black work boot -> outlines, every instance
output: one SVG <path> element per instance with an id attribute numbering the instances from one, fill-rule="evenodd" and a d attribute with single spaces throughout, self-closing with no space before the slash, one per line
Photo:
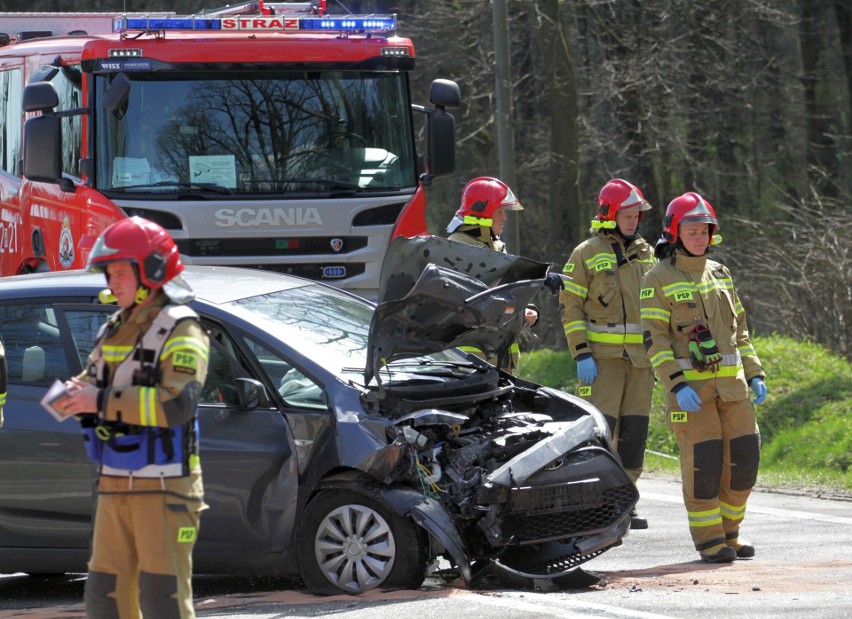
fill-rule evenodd
<path id="1" fill-rule="evenodd" d="M 642 518 L 638 516 L 635 506 L 630 513 L 631 522 L 630 529 L 636 530 L 639 529 L 648 529 L 648 523 L 647 519 Z"/>
<path id="2" fill-rule="evenodd" d="M 755 556 L 755 548 L 750 542 L 738 536 L 726 539 L 726 544 L 735 550 L 737 558 L 751 558 Z"/>
<path id="3" fill-rule="evenodd" d="M 701 559 L 706 562 L 713 563 L 729 563 L 734 561 L 737 555 L 736 551 L 731 546 L 721 543 L 701 551 L 700 552 Z"/>

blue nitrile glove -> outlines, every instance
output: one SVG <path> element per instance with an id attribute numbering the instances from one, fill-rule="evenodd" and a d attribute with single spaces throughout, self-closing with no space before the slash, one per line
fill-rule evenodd
<path id="1" fill-rule="evenodd" d="M 580 380 L 584 383 L 590 385 L 593 383 L 596 378 L 598 371 L 594 358 L 591 356 L 590 356 L 577 360 L 577 374 Z"/>
<path id="2" fill-rule="evenodd" d="M 766 386 L 763 380 L 758 377 L 753 377 L 749 383 L 756 397 L 753 401 L 754 404 L 762 404 L 765 400 L 768 391 Z"/>
<path id="3" fill-rule="evenodd" d="M 701 400 L 693 388 L 687 385 L 679 390 L 675 393 L 678 405 L 683 410 L 689 412 L 696 412 L 700 410 L 701 406 Z"/>
<path id="4" fill-rule="evenodd" d="M 549 289 L 553 295 L 557 295 L 562 290 L 564 290 L 564 283 L 560 275 L 551 272 L 547 274 L 543 285 Z"/>

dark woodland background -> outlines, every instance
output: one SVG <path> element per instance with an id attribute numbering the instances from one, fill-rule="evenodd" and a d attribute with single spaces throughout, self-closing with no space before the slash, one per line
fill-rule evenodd
<path id="1" fill-rule="evenodd" d="M 852 358 L 852 222 L 852 5 L 846 0 L 507 0 L 511 58 L 512 116 L 516 177 L 513 189 L 527 209 L 518 215 L 520 245 L 511 250 L 561 267 L 574 245 L 586 238 L 599 189 L 611 177 L 623 177 L 640 186 L 654 207 L 642 223 L 642 234 L 652 243 L 658 238 L 667 202 L 686 191 L 698 191 L 716 207 L 724 242 L 713 252 L 731 267 L 754 333 L 767 336 L 775 332 L 815 341 Z M 461 88 L 464 105 L 454 111 L 457 133 L 457 169 L 453 175 L 437 179 L 430 189 L 430 232 L 441 235 L 457 206 L 462 186 L 477 175 L 499 175 L 495 95 L 495 71 L 492 5 L 488 0 L 328 0 L 330 13 L 397 13 L 400 35 L 413 38 L 418 57 L 411 85 L 415 103 L 426 104 L 432 78 L 456 79 Z M 173 11 L 182 14 L 225 5 L 216 1 L 120 0 L 0 0 L 0 11 Z M 549 328 L 539 329 L 541 345 L 564 347 L 554 299 L 543 299 Z"/>

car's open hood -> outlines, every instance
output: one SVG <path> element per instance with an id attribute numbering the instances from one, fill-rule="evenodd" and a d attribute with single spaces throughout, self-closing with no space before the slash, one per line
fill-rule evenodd
<path id="1" fill-rule="evenodd" d="M 366 378 L 368 383 L 377 374 L 380 367 L 392 359 L 433 353 L 460 346 L 475 347 L 490 356 L 504 352 L 515 339 L 523 325 L 525 308 L 540 289 L 549 268 L 547 264 L 433 236 L 409 238 L 398 237 L 391 243 L 383 263 L 378 304 L 370 326 Z"/>

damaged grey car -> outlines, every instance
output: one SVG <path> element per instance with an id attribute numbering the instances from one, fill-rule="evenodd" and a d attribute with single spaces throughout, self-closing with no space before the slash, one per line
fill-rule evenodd
<path id="1" fill-rule="evenodd" d="M 490 354 L 504 354 L 523 324 L 523 309 L 541 288 L 548 265 L 430 237 L 395 240 L 385 261 L 378 307 L 324 284 L 278 274 L 217 267 L 188 267 L 184 275 L 198 295 L 193 305 L 211 336 L 211 364 L 198 409 L 207 504 L 194 556 L 195 572 L 297 575 L 311 592 L 357 594 L 371 589 L 417 588 L 435 568 L 457 574 L 473 587 L 492 582 L 525 587 L 540 579 L 565 584 L 578 566 L 622 542 L 638 495 L 615 455 L 606 421 L 594 407 L 571 395 L 512 377 L 456 347 L 469 345 Z M 96 302 L 104 280 L 98 275 L 73 272 L 4 278 L 0 316 L 9 369 L 8 398 L 0 441 L 0 572 L 85 572 L 94 502 L 94 468 L 88 463 L 76 422 L 56 423 L 38 404 L 48 384 L 81 371 L 99 326 L 114 308 Z"/>

